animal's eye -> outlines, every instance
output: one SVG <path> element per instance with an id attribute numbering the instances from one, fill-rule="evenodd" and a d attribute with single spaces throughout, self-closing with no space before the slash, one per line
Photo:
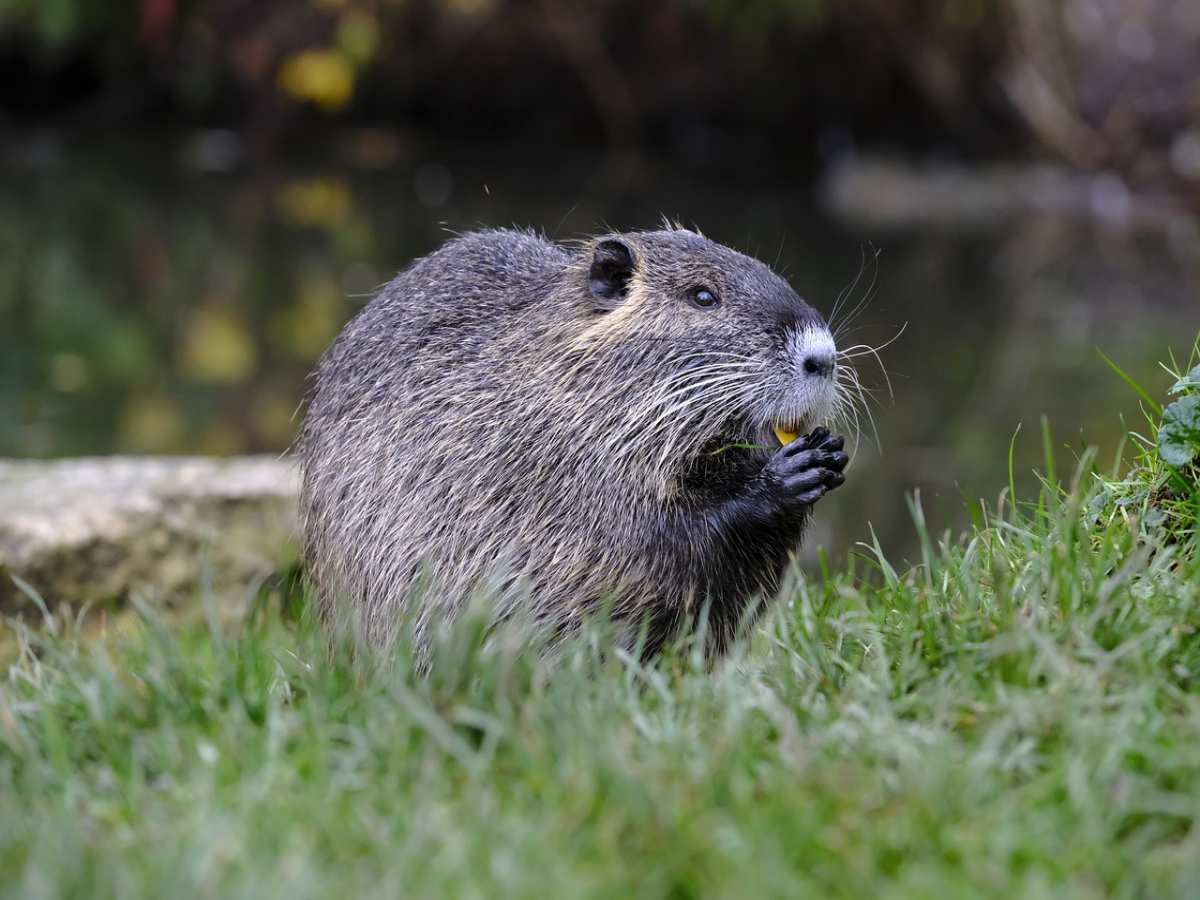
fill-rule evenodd
<path id="1" fill-rule="evenodd" d="M 711 308 L 715 307 L 720 303 L 719 299 L 714 292 L 706 288 L 701 287 L 692 290 L 689 295 L 691 302 L 696 306 L 702 308 Z"/>

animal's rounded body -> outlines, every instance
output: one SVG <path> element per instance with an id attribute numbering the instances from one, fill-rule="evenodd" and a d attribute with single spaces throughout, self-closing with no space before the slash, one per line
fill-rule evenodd
<path id="1" fill-rule="evenodd" d="M 567 248 L 522 231 L 484 231 L 458 237 L 396 276 L 344 330 L 320 363 L 301 435 L 303 544 L 306 571 L 327 616 L 353 618 L 371 643 L 387 643 L 409 621 L 419 648 L 426 647 L 431 626 L 460 613 L 475 595 L 487 597 L 499 618 L 521 611 L 554 634 L 565 633 L 605 602 L 633 636 L 644 626 L 649 651 L 706 609 L 713 649 L 720 650 L 775 585 L 799 542 L 813 502 L 842 481 L 842 441 L 817 428 L 837 403 L 836 352 L 824 321 L 766 266 L 690 231 L 668 230 L 606 236 Z"/>

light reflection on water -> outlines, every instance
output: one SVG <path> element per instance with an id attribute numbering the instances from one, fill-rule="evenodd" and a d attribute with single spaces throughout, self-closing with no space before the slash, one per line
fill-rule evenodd
<path id="1" fill-rule="evenodd" d="M 879 344 L 908 327 L 884 353 L 894 397 L 869 357 L 858 360 L 863 375 L 880 400 L 873 412 L 882 451 L 864 434 L 844 488 L 823 503 L 809 551 L 822 543 L 836 556 L 874 530 L 889 553 L 904 554 L 914 544 L 905 494 L 919 488 L 934 532 L 963 525 L 966 499 L 994 499 L 1007 481 L 1008 446 L 1016 431 L 1017 470 L 1026 472 L 1041 459 L 1040 416 L 1048 416 L 1063 469 L 1087 443 L 1098 444 L 1110 459 L 1123 426 L 1141 423 L 1136 396 L 1103 365 L 1098 347 L 1157 393 L 1169 382 L 1156 365 L 1169 349 L 1185 355 L 1200 325 L 1200 263 L 1174 258 L 1160 243 L 1039 221 L 1001 232 L 963 236 L 950 231 L 867 234 L 836 226 L 816 212 L 810 191 L 781 170 L 739 181 L 717 176 L 692 177 L 646 164 L 633 168 L 484 148 L 421 152 L 383 171 L 314 164 L 256 174 L 188 174 L 153 146 L 118 153 L 81 153 L 40 169 L 9 169 L 0 179 L 0 370 L 0 455 L 47 456 L 118 452 L 278 452 L 289 444 L 308 370 L 342 323 L 391 273 L 444 241 L 447 231 L 517 223 L 566 239 L 606 227 L 653 227 L 664 214 L 777 265 L 809 302 L 825 312 L 876 249 L 880 255 L 859 286 L 875 281 L 876 296 L 839 342 Z"/>

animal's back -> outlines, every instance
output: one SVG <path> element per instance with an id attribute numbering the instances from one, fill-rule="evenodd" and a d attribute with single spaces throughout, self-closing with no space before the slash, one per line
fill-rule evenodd
<path id="1" fill-rule="evenodd" d="M 449 355 L 457 362 L 470 358 L 466 351 L 484 346 L 497 334 L 513 326 L 514 317 L 546 297 L 538 289 L 566 264 L 567 256 L 562 249 L 532 233 L 501 230 L 470 233 L 452 241 L 410 266 L 389 283 L 343 331 L 322 363 L 321 378 L 337 379 L 341 366 L 350 370 L 353 376 L 340 385 L 353 393 L 363 386 L 356 373 L 365 364 L 384 360 L 389 368 L 408 362 L 392 355 L 401 350 L 421 359 Z"/>

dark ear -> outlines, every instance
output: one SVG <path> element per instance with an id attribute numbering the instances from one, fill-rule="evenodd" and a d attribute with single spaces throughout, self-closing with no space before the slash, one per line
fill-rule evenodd
<path id="1" fill-rule="evenodd" d="M 610 308 L 626 296 L 635 263 L 633 253 L 625 243 L 615 239 L 607 239 L 600 242 L 595 248 L 589 272 L 589 285 L 593 296 L 599 300 L 604 307 Z"/>

